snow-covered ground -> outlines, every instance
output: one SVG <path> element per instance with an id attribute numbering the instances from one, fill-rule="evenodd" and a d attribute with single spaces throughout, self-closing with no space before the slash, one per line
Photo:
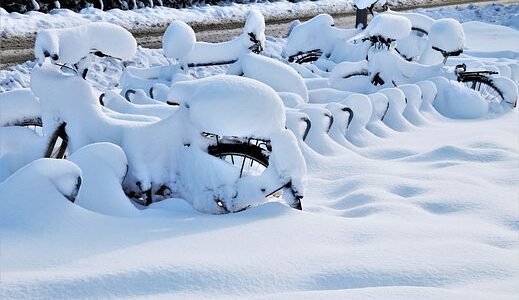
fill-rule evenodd
<path id="1" fill-rule="evenodd" d="M 0 299 L 202 299 L 516 299 L 519 292 L 519 261 L 517 255 L 519 248 L 519 115 L 517 110 L 512 110 L 498 117 L 469 120 L 454 120 L 426 114 L 421 126 L 411 126 L 402 132 L 387 130 L 387 137 L 364 136 L 367 146 L 347 149 L 326 136 L 300 145 L 308 168 L 308 185 L 301 212 L 276 203 L 270 203 L 235 214 L 209 215 L 198 212 L 183 199 L 168 199 L 154 204 L 144 210 L 121 211 L 118 217 L 98 213 L 68 202 L 52 186 L 57 185 L 61 192 L 73 189 L 74 182 L 62 182 L 45 161 L 31 167 L 33 173 L 14 176 L 0 184 Z M 515 42 L 518 31 L 509 27 L 478 22 L 463 23 L 469 50 L 497 61 L 500 55 L 517 61 L 519 51 Z M 506 22 L 517 16 L 517 5 L 493 5 L 476 9 L 487 13 L 472 13 L 476 8 L 440 10 L 468 22 L 481 16 L 494 20 L 493 10 L 502 12 L 501 24 L 515 26 Z M 114 81 L 120 74 L 119 65 L 110 59 L 102 59 L 91 77 L 99 89 L 114 88 Z M 120 161 L 101 156 L 93 163 L 77 152 L 70 159 L 83 168 L 84 175 L 99 170 L 121 174 Z M 28 86 L 31 63 L 27 63 L 14 70 L 1 72 L 4 90 Z M 166 63 L 160 50 L 139 49 L 135 60 L 137 65 L 147 67 Z M 267 41 L 267 51 L 276 52 L 286 41 L 272 38 Z M 75 176 L 81 171 L 67 161 L 59 160 L 60 168 Z M 220 66 L 196 74 L 202 76 L 224 71 Z M 442 17 L 439 10 L 420 11 L 436 18 Z M 113 148 L 110 157 L 122 157 Z"/>
<path id="2" fill-rule="evenodd" d="M 180 20 L 192 24 L 216 24 L 234 22 L 242 22 L 251 8 L 259 9 L 262 13 L 270 19 L 281 19 L 294 18 L 301 15 L 324 13 L 337 13 L 353 11 L 353 0 L 321 0 L 319 1 L 302 1 L 296 3 L 285 1 L 245 4 L 230 3 L 222 6 L 214 6 L 208 5 L 186 9 L 176 9 L 165 7 L 145 8 L 125 11 L 118 9 L 114 9 L 107 11 L 91 8 L 83 9 L 79 14 L 65 9 L 55 9 L 47 14 L 34 11 L 25 14 L 13 13 L 8 13 L 0 8 L 0 17 L 2 26 L 0 26 L 0 37 L 31 34 L 43 29 L 72 27 L 90 22 L 103 21 L 120 25 L 128 29 L 135 29 L 160 26 L 165 26 L 175 20 Z M 391 4 L 402 5 L 420 4 L 429 1 L 419 0 L 401 0 L 399 1 L 387 1 Z"/>

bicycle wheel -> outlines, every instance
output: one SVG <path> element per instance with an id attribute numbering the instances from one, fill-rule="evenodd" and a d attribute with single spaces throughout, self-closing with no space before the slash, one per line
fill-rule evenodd
<path id="1" fill-rule="evenodd" d="M 225 161 L 235 166 L 240 169 L 240 178 L 246 176 L 259 176 L 269 167 L 269 154 L 271 148 L 268 142 L 259 140 L 250 140 L 249 142 L 221 143 L 208 147 L 208 153 Z M 287 189 L 291 192 L 295 199 L 294 204 L 290 204 L 291 207 L 302 210 L 301 197 L 295 196 L 291 188 L 291 182 L 271 191 L 263 191 L 266 199 L 276 200 L 280 198 L 282 194 L 282 190 Z"/>
<path id="2" fill-rule="evenodd" d="M 488 77 L 481 75 L 471 75 L 467 76 L 461 76 L 460 81 L 464 83 L 465 86 L 469 88 L 479 92 L 483 98 L 490 102 L 498 103 L 502 103 L 504 99 L 504 95 L 493 83 L 492 79 Z"/>
<path id="3" fill-rule="evenodd" d="M 67 149 L 68 143 L 68 137 L 65 130 L 66 123 L 62 123 L 55 131 L 50 138 L 47 147 L 44 158 L 45 157 L 47 158 L 64 159 L 67 157 L 68 153 Z"/>

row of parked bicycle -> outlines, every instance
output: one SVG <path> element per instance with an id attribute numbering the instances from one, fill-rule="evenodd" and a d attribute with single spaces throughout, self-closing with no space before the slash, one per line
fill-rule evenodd
<path id="1" fill-rule="evenodd" d="M 12 145 L 10 165 L 1 181 L 30 161 L 40 157 L 66 158 L 67 154 L 92 143 L 109 142 L 121 146 L 128 159 L 128 170 L 121 187 L 137 205 L 146 205 L 172 195 L 186 198 L 198 210 L 211 213 L 237 212 L 266 201 L 280 201 L 300 210 L 304 194 L 306 167 L 301 147 L 305 143 L 320 154 L 333 154 L 337 145 L 352 150 L 372 145 L 396 131 L 405 131 L 427 123 L 429 119 L 445 118 L 436 109 L 455 100 L 452 95 L 473 98 L 473 106 L 461 110 L 502 112 L 513 108 L 517 103 L 518 63 L 511 62 L 479 64 L 484 70 L 467 72 L 466 67 L 477 62 L 477 58 L 466 58 L 468 64 L 451 67 L 446 63 L 448 57 L 462 54 L 464 41 L 463 28 L 454 20 L 433 20 L 421 15 L 390 12 L 376 15 L 366 29 L 342 29 L 334 27 L 331 16 L 321 15 L 303 23 L 295 22 L 287 38 L 287 45 L 279 56 L 267 50 L 264 17 L 254 9 L 248 16 L 242 35 L 223 43 L 198 42 L 192 29 L 186 23 L 175 21 L 169 26 L 163 37 L 163 50 L 171 64 L 144 69 L 129 66 L 125 68 L 117 90 L 97 91 L 87 79 L 92 58 L 99 55 L 130 61 L 136 50 L 136 42 L 126 30 L 112 24 L 98 23 L 76 28 L 45 31 L 37 36 L 35 52 L 39 63 L 32 72 L 31 89 L 11 91 L 0 95 L 0 102 L 6 112 L 0 119 L 4 141 L 25 147 L 25 152 Z M 225 74 L 198 79 L 189 72 L 192 68 L 229 64 Z M 70 39 L 82 42 L 69 44 Z"/>

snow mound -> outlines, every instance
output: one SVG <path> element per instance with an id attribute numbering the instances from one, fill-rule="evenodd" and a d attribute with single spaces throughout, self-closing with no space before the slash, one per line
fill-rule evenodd
<path id="1" fill-rule="evenodd" d="M 6 126 L 17 123 L 22 123 L 27 121 L 39 119 L 41 116 L 41 108 L 38 100 L 29 89 L 17 89 L 0 94 L 0 126 Z"/>
<path id="2" fill-rule="evenodd" d="M 116 216 L 130 216 L 135 215 L 138 211 L 124 193 L 121 185 L 128 169 L 128 164 L 125 153 L 119 146 L 109 143 L 94 143 L 81 148 L 72 154 L 68 159 L 77 165 L 82 171 L 82 181 L 81 192 L 74 203 L 82 207 L 92 211 L 104 214 Z"/>
<path id="3" fill-rule="evenodd" d="M 172 58 L 180 60 L 188 55 L 192 50 L 196 41 L 196 37 L 193 29 L 187 24 L 181 21 L 176 20 L 171 23 L 166 30 L 163 36 L 162 43 L 162 48 L 166 57 Z"/>
<path id="4" fill-rule="evenodd" d="M 82 173 L 78 166 L 71 162 L 66 160 L 62 160 L 46 159 L 42 158 L 34 161 L 19 170 L 0 184 L 0 194 L 4 196 L 0 202 L 0 227 L 6 228 L 29 227 L 43 227 L 39 230 L 48 230 L 54 225 L 64 225 L 59 222 L 66 213 L 67 210 L 74 206 L 70 201 L 74 201 L 78 195 L 81 184 L 81 177 Z"/>
<path id="5" fill-rule="evenodd" d="M 159 118 L 164 119 L 170 116 L 177 108 L 163 104 L 136 104 L 128 101 L 120 95 L 112 91 L 107 91 L 101 99 L 103 105 L 108 108 L 114 111 L 121 113 L 139 115 L 145 115 Z"/>
<path id="6" fill-rule="evenodd" d="M 290 56 L 297 54 L 302 51 L 307 51 L 319 49 L 326 53 L 331 50 L 338 36 L 331 30 L 334 23 L 333 18 L 327 14 L 319 14 L 313 18 L 297 25 L 293 28 L 287 39 L 287 44 L 285 50 L 285 55 Z"/>
<path id="7" fill-rule="evenodd" d="M 306 103 L 308 100 L 308 92 L 302 77 L 292 68 L 278 60 L 255 54 L 246 54 L 241 57 L 237 63 L 241 66 L 242 73 L 246 77 L 254 79 L 264 83 L 268 85 L 278 92 L 289 92 L 299 95 Z"/>
<path id="8" fill-rule="evenodd" d="M 465 42 L 465 36 L 463 28 L 461 23 L 453 19 L 448 18 L 444 19 L 441 19 L 434 22 L 430 29 L 429 36 L 430 46 L 440 49 L 446 52 L 454 52 L 458 51 L 463 50 Z"/>
<path id="9" fill-rule="evenodd" d="M 232 75 L 218 75 L 198 80 L 179 82 L 172 85 L 167 100 L 180 103 L 189 109 L 189 116 L 195 126 L 202 131 L 212 133 L 229 136 L 269 137 L 272 133 L 284 128 L 285 114 L 283 103 L 277 93 L 270 87 L 256 80 Z"/>
<path id="10" fill-rule="evenodd" d="M 468 88 L 462 83 L 446 79 L 442 77 L 430 79 L 435 83 L 438 90 L 438 94 L 433 104 L 436 109 L 446 117 L 458 119 L 470 119 L 481 118 L 487 115 L 489 111 L 489 103 L 478 92 Z"/>
<path id="11" fill-rule="evenodd" d="M 47 139 L 41 136 L 31 129 L 19 126 L 12 126 L 8 127 L 0 127 L 0 182 L 7 178 L 19 169 L 32 161 L 44 156 L 47 146 Z"/>
<path id="12" fill-rule="evenodd" d="M 329 83 L 331 87 L 341 90 L 355 92 L 366 92 L 371 86 L 370 80 L 368 76 L 368 62 L 365 60 L 355 62 L 343 62 L 335 66 L 335 68 L 333 69 L 329 78 Z"/>
<path id="13" fill-rule="evenodd" d="M 264 35 L 265 25 L 263 15 L 258 11 L 253 9 L 249 13 L 242 34 L 231 40 L 224 42 L 217 43 L 195 42 L 193 49 L 186 58 L 185 62 L 192 64 L 228 63 L 238 60 L 242 55 L 251 52 L 254 48 L 258 51 L 265 48 L 265 33 Z"/>
<path id="14" fill-rule="evenodd" d="M 137 43 L 134 37 L 127 30 L 120 26 L 105 22 L 98 22 L 65 29 L 52 29 L 40 31 L 36 38 L 34 51 L 36 59 L 41 63 L 47 56 L 54 60 L 62 63 L 75 64 L 88 55 L 91 51 L 100 51 L 104 54 L 124 60 L 130 60 L 134 58 L 137 47 Z"/>
<path id="15" fill-rule="evenodd" d="M 264 48 L 266 39 L 265 34 L 265 20 L 263 14 L 257 9 L 251 9 L 248 14 L 243 30 L 243 34 L 248 35 L 253 34 L 256 39 L 260 42 L 262 47 Z"/>
<path id="16" fill-rule="evenodd" d="M 389 14 L 380 14 L 375 16 L 365 30 L 370 37 L 380 36 L 386 39 L 397 40 L 402 39 L 406 37 L 410 34 L 412 26 L 410 20 L 405 17 L 399 15 Z"/>

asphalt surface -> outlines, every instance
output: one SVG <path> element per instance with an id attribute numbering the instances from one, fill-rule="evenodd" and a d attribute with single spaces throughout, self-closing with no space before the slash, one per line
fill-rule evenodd
<path id="1" fill-rule="evenodd" d="M 33 51 L 35 35 L 26 37 L 16 37 L 2 38 L 0 41 L 0 69 L 6 69 L 11 66 L 25 62 L 25 61 L 34 59 Z M 198 41 L 213 42 L 219 42 L 228 40 L 240 34 L 243 26 L 242 22 L 232 23 L 213 25 L 205 25 L 197 24 L 193 25 Z M 139 45 L 146 48 L 161 48 L 162 36 L 167 26 L 156 27 L 134 30 L 130 30 L 137 40 Z M 456 1 L 448 0 L 434 0 L 425 5 L 413 6 L 392 7 L 393 10 L 398 10 L 403 11 L 413 9 L 420 7 L 435 7 L 456 5 L 474 3 L 497 2 L 505 3 L 518 2 L 509 0 L 499 1 L 472 1 L 460 0 Z M 273 36 L 285 36 L 293 19 L 270 19 L 266 18 L 266 34 Z M 353 28 L 355 20 L 354 11 L 345 11 L 344 13 L 336 14 L 332 14 L 335 22 L 335 26 L 342 28 Z M 305 20 L 315 16 L 311 14 L 296 16 L 301 20 Z"/>

